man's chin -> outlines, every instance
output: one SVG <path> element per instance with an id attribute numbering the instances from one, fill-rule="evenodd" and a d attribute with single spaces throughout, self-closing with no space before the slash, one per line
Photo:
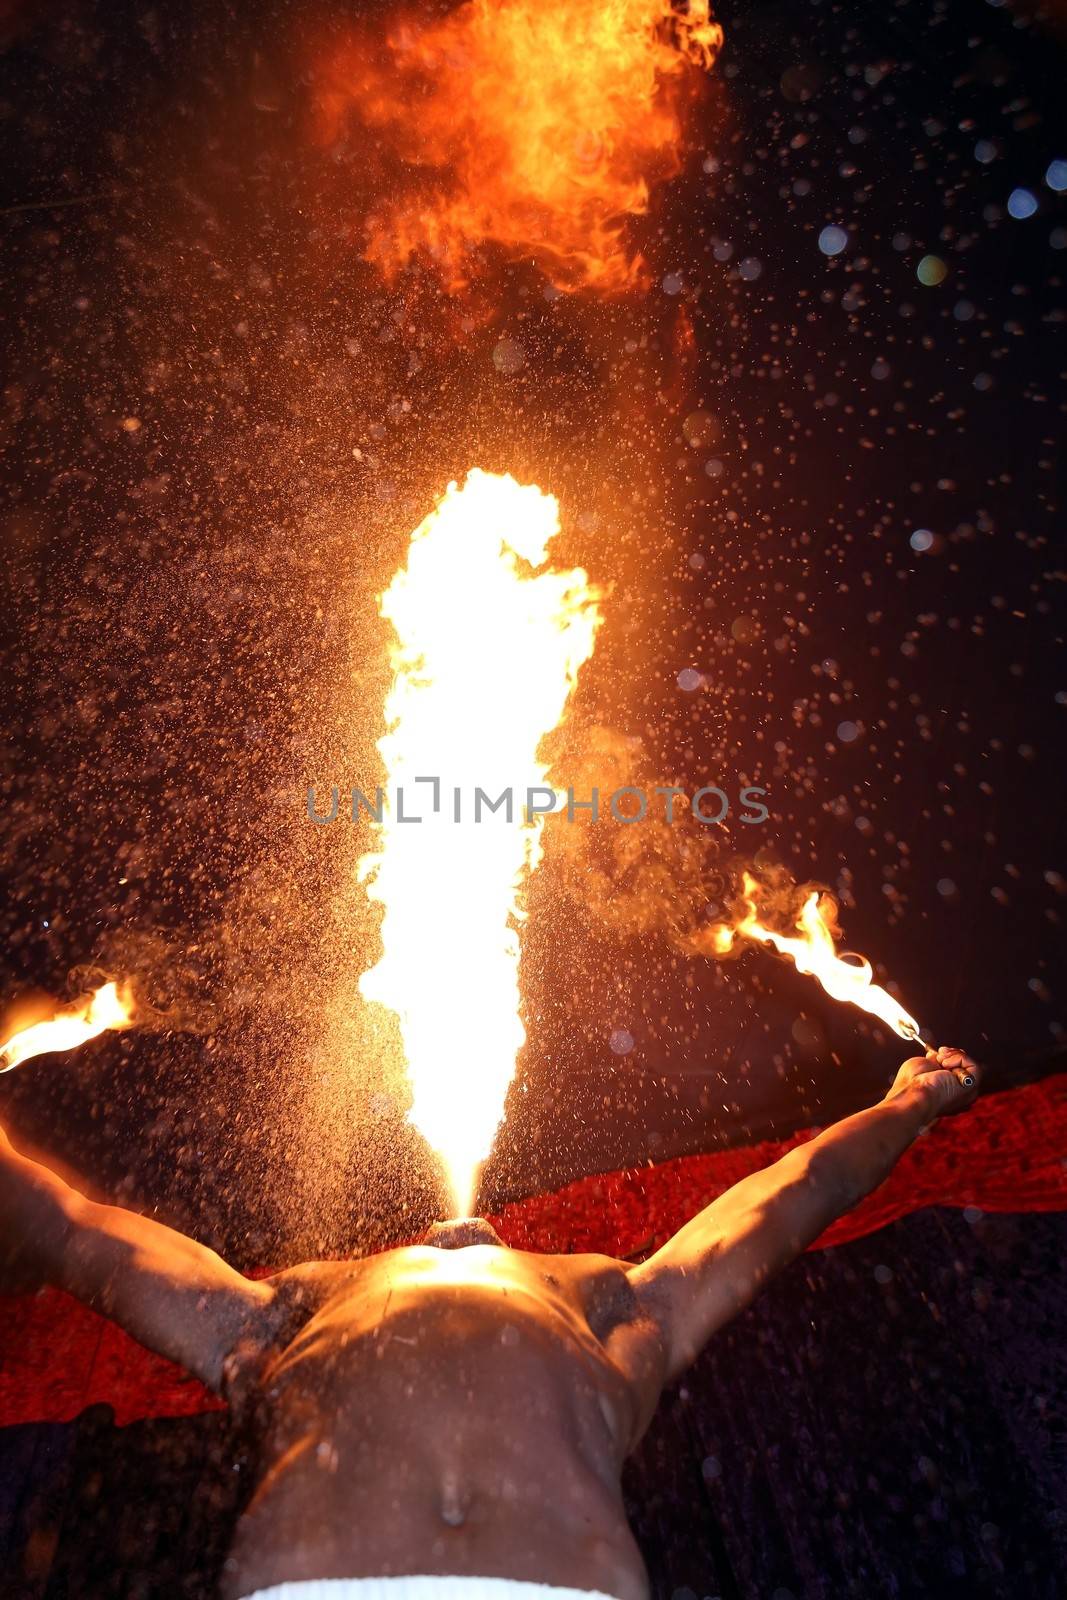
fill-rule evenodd
<path id="1" fill-rule="evenodd" d="M 420 1241 L 425 1245 L 445 1249 L 454 1249 L 483 1245 L 505 1248 L 504 1242 L 489 1222 L 480 1217 L 469 1217 L 434 1222 Z"/>

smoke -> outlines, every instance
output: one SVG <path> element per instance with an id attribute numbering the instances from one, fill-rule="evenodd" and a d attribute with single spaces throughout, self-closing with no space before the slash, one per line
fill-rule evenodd
<path id="1" fill-rule="evenodd" d="M 156 1033 L 185 1032 L 207 1037 L 217 1025 L 218 1009 L 207 993 L 205 964 L 198 960 L 198 945 L 186 938 L 169 939 L 160 933 L 132 927 L 114 930 L 101 940 L 92 958 L 71 968 L 66 985 L 71 996 L 81 996 L 115 979 L 132 999 L 133 1022 L 139 1030 Z"/>
<path id="2" fill-rule="evenodd" d="M 553 780 L 558 790 L 572 786 L 576 799 L 587 798 L 598 789 L 606 812 L 608 795 L 624 787 L 634 787 L 648 797 L 648 814 L 630 826 L 611 820 L 595 823 L 590 812 L 576 806 L 572 818 L 562 812 L 546 820 L 546 850 L 563 893 L 608 932 L 621 939 L 650 935 L 664 936 L 681 955 L 719 960 L 733 959 L 746 947 L 742 941 L 725 948 L 716 938 L 717 929 L 738 923 L 749 908 L 743 880 L 755 881 L 762 920 L 782 933 L 794 930 L 802 906 L 815 889 L 833 937 L 839 937 L 835 902 L 818 883 L 798 883 L 785 867 L 761 851 L 754 855 L 738 848 L 726 823 L 712 826 L 695 821 L 684 792 L 668 801 L 666 780 L 653 774 L 642 741 L 601 725 L 593 725 L 557 753 Z"/>
<path id="3" fill-rule="evenodd" d="M 718 830 L 699 827 L 676 801 L 673 820 L 668 822 L 666 798 L 654 792 L 659 780 L 652 775 L 642 741 L 597 724 L 584 730 L 556 759 L 552 777 L 557 789 L 573 788 L 576 799 L 587 798 L 597 789 L 604 800 L 617 789 L 633 786 L 648 794 L 649 812 L 642 821 L 629 825 L 594 821 L 590 812 L 575 808 L 573 820 L 563 813 L 546 820 L 546 857 L 552 864 L 563 892 L 610 933 L 621 938 L 659 932 L 690 954 L 709 914 L 719 912 L 735 876 Z"/>

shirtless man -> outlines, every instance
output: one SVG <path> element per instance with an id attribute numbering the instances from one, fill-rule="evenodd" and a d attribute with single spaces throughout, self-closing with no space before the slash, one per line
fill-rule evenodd
<path id="1" fill-rule="evenodd" d="M 51 1172 L 17 1153 L 0 1129 L 0 1256 L 16 1256 L 47 1279 L 112 1317 L 145 1345 L 180 1363 L 262 1426 L 258 1484 L 238 1526 L 223 1578 L 226 1600 L 514 1600 L 649 1600 L 649 1580 L 623 1510 L 621 1467 L 649 1424 L 663 1389 L 684 1371 L 714 1332 L 749 1302 L 763 1283 L 882 1181 L 926 1124 L 969 1105 L 977 1094 L 977 1068 L 962 1052 L 945 1049 L 905 1062 L 883 1101 L 840 1122 L 715 1200 L 640 1266 L 597 1255 L 540 1255 L 508 1249 L 481 1218 L 435 1225 L 422 1243 L 351 1262 L 308 1264 L 250 1282 L 203 1246 L 150 1219 L 85 1199 Z"/>

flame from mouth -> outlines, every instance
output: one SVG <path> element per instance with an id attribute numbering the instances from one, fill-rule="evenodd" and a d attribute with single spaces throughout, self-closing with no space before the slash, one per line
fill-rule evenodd
<path id="1" fill-rule="evenodd" d="M 38 1022 L 13 1034 L 0 1048 L 0 1072 L 6 1072 L 39 1055 L 72 1050 L 105 1031 L 123 1029 L 132 1025 L 133 1006 L 129 995 L 120 994 L 116 982 L 108 982 L 69 1008 L 57 1013 L 53 1018 Z"/>
<path id="2" fill-rule="evenodd" d="M 590 288 L 613 296 L 646 281 L 643 265 L 624 243 L 624 219 L 647 212 L 652 185 L 674 174 L 680 166 L 681 100 L 688 68 L 710 67 L 722 43 L 722 29 L 710 19 L 708 0 L 673 6 L 669 0 L 605 0 L 591 5 L 570 0 L 469 0 L 439 20 L 419 22 L 403 12 L 382 41 L 356 31 L 319 66 L 317 107 L 322 138 L 334 141 L 351 112 L 400 164 L 399 192 L 371 209 L 365 255 L 390 281 L 414 256 L 434 264 L 449 291 L 461 290 L 478 269 L 470 248 L 491 241 L 510 257 L 534 258 L 560 289 Z"/>
<path id="3" fill-rule="evenodd" d="M 474 469 L 460 488 L 455 482 L 412 536 L 407 561 L 380 600 L 381 614 L 395 629 L 391 655 L 394 679 L 385 704 L 387 731 L 378 746 L 386 768 L 387 792 L 377 851 L 359 864 L 369 897 L 383 906 L 381 960 L 359 980 L 362 996 L 389 1007 L 398 1016 L 412 1096 L 410 1119 L 439 1154 L 457 1215 L 472 1211 L 478 1171 L 493 1141 L 525 1032 L 520 1014 L 519 957 L 526 888 L 542 854 L 541 818 L 525 816 L 526 789 L 543 783 L 547 770 L 538 748 L 562 718 L 581 665 L 591 656 L 601 618 L 597 593 L 582 570 L 557 570 L 547 565 L 549 545 L 559 531 L 558 502 L 538 488 Z M 472 815 L 474 788 L 493 800 L 511 788 L 514 807 Z M 423 794 L 418 825 L 394 801 L 400 788 L 409 814 Z"/>

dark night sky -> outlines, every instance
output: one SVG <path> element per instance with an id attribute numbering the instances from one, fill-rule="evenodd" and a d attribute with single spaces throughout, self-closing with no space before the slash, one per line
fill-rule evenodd
<path id="1" fill-rule="evenodd" d="M 985 3 L 744 6 L 722 14 L 727 46 L 687 125 L 683 170 L 633 230 L 652 272 L 648 293 L 614 305 L 548 295 L 537 267 L 488 257 L 475 316 L 414 273 L 390 291 L 358 257 L 359 139 L 325 150 L 308 133 L 309 40 L 330 39 L 342 8 L 256 5 L 169 7 L 110 3 L 13 7 L 0 66 L 5 387 L 2 412 L 5 677 L 3 995 L 68 989 L 87 963 L 134 970 L 175 1027 L 102 1042 L 2 1080 L 0 1116 L 112 1192 L 147 1202 L 245 1258 L 351 1245 L 428 1204 L 413 1144 L 373 1085 L 371 1042 L 321 1014 L 356 982 L 369 930 L 340 886 L 362 846 L 351 830 L 308 830 L 305 786 L 366 776 L 382 698 L 382 638 L 372 603 L 444 482 L 476 464 L 535 480 L 561 497 L 568 550 L 613 590 L 605 633 L 575 710 L 579 730 L 605 725 L 641 745 L 642 770 L 662 781 L 766 784 L 771 822 L 724 838 L 708 884 L 754 850 L 837 893 L 849 944 L 869 954 L 938 1037 L 965 1043 L 1010 1081 L 1063 1039 L 1063 531 L 1056 472 L 1064 426 L 1067 131 L 1062 113 L 1067 14 Z M 783 1132 L 857 1104 L 886 1081 L 901 1049 L 757 952 L 720 967 L 682 957 L 661 932 L 626 938 L 548 861 L 525 966 L 530 1042 L 486 1197 L 652 1154 Z M 505 338 L 524 358 L 517 372 L 492 357 Z"/>

